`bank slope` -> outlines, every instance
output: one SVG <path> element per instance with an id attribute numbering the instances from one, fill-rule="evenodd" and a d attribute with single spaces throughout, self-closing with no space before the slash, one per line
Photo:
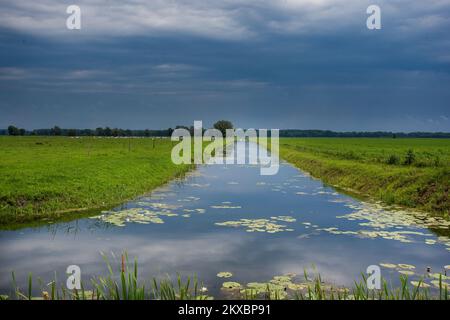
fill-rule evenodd
<path id="1" fill-rule="evenodd" d="M 366 140 L 368 146 L 364 147 L 364 141 L 356 139 L 330 139 L 280 139 L 280 156 L 284 159 L 328 184 L 392 205 L 399 205 L 426 211 L 449 217 L 450 209 L 449 193 L 450 185 L 450 171 L 445 158 L 448 154 L 449 141 L 441 142 L 446 149 L 442 152 L 442 146 L 433 149 L 433 143 L 431 147 L 432 151 L 428 150 L 422 151 L 428 155 L 433 152 L 444 154 L 444 159 L 438 164 L 431 166 L 422 165 L 418 166 L 401 164 L 401 160 L 397 165 L 390 165 L 386 163 L 392 155 L 393 150 L 401 155 L 405 153 L 404 141 L 400 142 L 392 141 L 393 139 Z M 405 143 L 416 147 L 419 160 L 422 149 L 417 145 L 427 142 L 410 140 Z M 362 149 L 370 151 L 361 152 Z"/>

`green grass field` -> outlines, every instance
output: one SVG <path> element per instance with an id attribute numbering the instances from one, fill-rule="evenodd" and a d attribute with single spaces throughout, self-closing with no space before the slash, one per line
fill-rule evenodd
<path id="1" fill-rule="evenodd" d="M 79 138 L 57 137 L 0 137 L 0 174 L 2 181 L 0 188 L 0 227 L 28 222 L 66 218 L 89 210 L 110 207 L 147 192 L 177 176 L 189 170 L 189 166 L 176 166 L 169 160 L 173 142 L 167 139 L 129 138 L 99 138 L 89 137 Z M 280 143 L 280 153 L 283 158 L 328 183 L 360 194 L 381 200 L 388 204 L 396 204 L 449 216 L 450 202 L 448 197 L 450 181 L 450 140 L 428 139 L 301 138 L 281 138 Z"/>
<path id="2" fill-rule="evenodd" d="M 281 157 L 315 176 L 332 185 L 391 204 L 400 205 L 427 211 L 449 217 L 450 211 L 449 191 L 450 187 L 450 139 L 388 139 L 366 138 L 280 138 L 280 153 Z"/>
<path id="3" fill-rule="evenodd" d="M 5 137 L 0 137 L 0 174 L 1 178 L 0 191 L 0 225 L 2 226 L 46 219 L 52 220 L 62 218 L 76 212 L 96 208 L 110 207 L 123 201 L 145 193 L 177 176 L 189 170 L 189 166 L 175 166 L 170 159 L 172 142 L 168 139 L 138 138 L 95 138 L 91 137 L 79 138 L 57 137 Z"/>

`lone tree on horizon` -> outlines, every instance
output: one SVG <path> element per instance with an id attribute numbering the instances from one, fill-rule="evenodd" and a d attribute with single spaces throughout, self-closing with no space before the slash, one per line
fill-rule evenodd
<path id="1" fill-rule="evenodd" d="M 8 134 L 12 136 L 24 136 L 26 134 L 26 130 L 22 128 L 19 128 L 13 125 L 9 125 L 7 131 L 8 129 Z"/>
<path id="2" fill-rule="evenodd" d="M 221 120 L 214 123 L 213 127 L 221 132 L 224 137 L 226 134 L 226 129 L 233 129 L 233 124 L 229 121 L 225 120 Z"/>
<path id="3" fill-rule="evenodd" d="M 12 136 L 15 136 L 20 135 L 20 129 L 12 125 L 11 124 L 8 128 L 8 134 Z"/>

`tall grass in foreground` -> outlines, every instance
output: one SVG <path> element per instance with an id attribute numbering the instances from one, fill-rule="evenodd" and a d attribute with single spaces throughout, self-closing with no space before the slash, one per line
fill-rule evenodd
<path id="1" fill-rule="evenodd" d="M 423 281 L 421 279 L 417 285 L 418 286 L 408 286 L 408 277 L 403 275 L 400 276 L 401 285 L 397 288 L 390 287 L 386 280 L 382 278 L 382 284 L 381 289 L 377 290 L 368 288 L 366 275 L 362 274 L 362 280 L 359 282 L 355 282 L 353 288 L 349 289 L 332 288 L 327 289 L 318 275 L 314 280 L 313 285 L 309 286 L 305 294 L 300 292 L 295 294 L 295 298 L 301 300 L 449 300 L 450 296 L 448 291 L 448 287 L 443 285 L 442 278 L 440 276 L 438 294 L 433 294 L 426 288 L 422 288 Z"/>
<path id="2" fill-rule="evenodd" d="M 42 281 L 38 279 L 41 296 L 32 296 L 34 291 L 32 274 L 29 274 L 25 291 L 17 286 L 14 271 L 12 275 L 12 279 L 15 296 L 14 298 L 20 300 L 208 300 L 214 297 L 205 295 L 203 286 L 196 277 L 183 279 L 179 273 L 175 282 L 169 278 L 160 280 L 153 278 L 148 282 L 138 282 L 138 264 L 135 259 L 133 263 L 129 263 L 128 256 L 124 254 L 118 271 L 114 271 L 110 262 L 107 257 L 103 256 L 108 269 L 108 276 L 91 278 L 89 290 L 82 282 L 79 290 L 70 290 L 65 287 L 65 283 L 58 287 L 56 276 L 54 280 L 47 285 L 43 285 Z M 400 287 L 394 288 L 383 278 L 381 290 L 368 289 L 366 276 L 362 274 L 362 280 L 355 282 L 352 288 L 333 287 L 323 282 L 321 277 L 318 273 L 311 281 L 305 271 L 304 276 L 308 284 L 306 289 L 292 292 L 288 297 L 283 290 L 271 290 L 269 285 L 262 293 L 248 289 L 240 291 L 239 295 L 229 297 L 247 300 L 277 300 L 281 299 L 308 300 L 450 300 L 448 288 L 442 281 L 442 276 L 439 281 L 439 288 L 433 291 L 422 287 L 423 282 L 421 279 L 416 286 L 409 286 L 408 281 L 408 276 L 400 275 Z M 9 299 L 9 297 L 2 295 L 0 300 Z"/>
<path id="3" fill-rule="evenodd" d="M 14 272 L 12 274 L 12 279 L 15 296 L 15 299 L 24 300 L 200 300 L 210 298 L 199 293 L 199 283 L 196 277 L 192 278 L 188 276 L 185 280 L 178 274 L 175 282 L 168 278 L 159 280 L 153 277 L 150 282 L 143 281 L 139 283 L 138 278 L 138 264 L 136 260 L 132 263 L 129 262 L 127 254 L 123 254 L 119 270 L 115 271 L 107 257 L 103 255 L 109 273 L 105 276 L 94 277 L 90 281 L 90 290 L 82 281 L 80 290 L 75 289 L 71 290 L 66 288 L 65 283 L 58 286 L 56 275 L 53 281 L 46 285 L 42 285 L 42 281 L 38 280 L 40 287 L 41 296 L 33 296 L 33 279 L 30 273 L 28 277 L 27 287 L 25 291 L 17 286 L 16 278 Z"/>

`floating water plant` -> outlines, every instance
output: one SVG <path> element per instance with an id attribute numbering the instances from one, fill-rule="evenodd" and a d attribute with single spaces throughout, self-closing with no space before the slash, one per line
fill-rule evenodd
<path id="1" fill-rule="evenodd" d="M 138 201 L 140 202 L 136 202 L 136 205 L 147 208 L 150 208 L 162 210 L 176 210 L 182 207 L 178 205 L 169 204 L 158 202 L 152 202 Z"/>
<path id="2" fill-rule="evenodd" d="M 243 207 L 239 206 L 232 206 L 227 204 L 224 204 L 220 205 L 215 205 L 211 206 L 211 208 L 216 209 L 239 209 Z"/>
<path id="3" fill-rule="evenodd" d="M 429 273 L 428 276 L 435 279 L 439 280 L 439 279 L 443 280 L 447 280 L 450 279 L 450 274 L 449 276 L 439 273 Z"/>
<path id="4" fill-rule="evenodd" d="M 237 282 L 225 282 L 222 284 L 222 288 L 230 290 L 234 290 L 239 289 L 241 288 L 241 284 L 240 284 Z"/>
<path id="5" fill-rule="evenodd" d="M 280 216 L 276 217 L 271 217 L 271 219 L 243 219 L 231 221 L 220 222 L 214 223 L 219 226 L 238 227 L 245 227 L 247 232 L 260 232 L 275 233 L 285 231 L 292 231 L 293 229 L 286 228 L 287 226 L 283 224 L 278 224 L 278 220 L 283 221 L 289 220 L 290 223 L 296 220 L 289 216 Z"/>
<path id="6" fill-rule="evenodd" d="M 271 219 L 274 220 L 282 221 L 287 222 L 295 222 L 296 220 L 296 219 L 290 216 L 272 216 Z"/>
<path id="7" fill-rule="evenodd" d="M 353 221 L 358 220 L 365 221 L 367 222 L 361 222 L 360 225 L 372 227 L 377 229 L 400 228 L 406 228 L 425 229 L 429 228 L 442 229 L 450 229 L 450 221 L 447 220 L 441 217 L 433 217 L 426 213 L 421 212 L 409 211 L 393 208 L 387 208 L 378 203 L 365 203 L 363 202 L 357 205 L 354 203 L 346 204 L 347 207 L 355 210 L 354 212 L 336 217 Z M 435 241 L 434 239 L 427 239 L 427 244 L 435 244 L 436 242 L 440 242 L 447 246 L 450 246 L 450 239 L 447 237 L 440 237 L 439 241 Z M 432 234 L 428 233 L 426 235 L 432 236 Z"/>
<path id="8" fill-rule="evenodd" d="M 227 278 L 232 277 L 232 273 L 230 272 L 219 272 L 217 275 L 217 277 L 222 278 Z"/>
<path id="9" fill-rule="evenodd" d="M 393 269 L 397 268 L 397 265 L 396 264 L 386 263 L 380 263 L 380 266 L 387 268 L 389 268 Z"/>
<path id="10" fill-rule="evenodd" d="M 393 240 L 405 243 L 410 243 L 414 241 L 410 236 L 428 236 L 430 234 L 416 231 L 406 231 L 408 230 L 400 231 L 380 230 L 376 229 L 372 230 L 355 230 L 357 231 L 349 230 L 340 230 L 336 227 L 331 227 L 329 228 L 317 228 L 316 231 L 324 231 L 332 234 L 339 235 L 352 235 L 357 236 L 363 238 L 382 238 L 388 240 Z"/>
<path id="11" fill-rule="evenodd" d="M 419 288 L 429 288 L 430 286 L 430 285 L 422 281 L 412 281 L 410 282 L 414 287 Z"/>
<path id="12" fill-rule="evenodd" d="M 184 212 L 191 213 L 196 213 L 194 212 L 200 213 L 204 213 L 207 211 L 204 209 L 197 208 L 199 209 L 183 209 Z"/>
<path id="13" fill-rule="evenodd" d="M 178 214 L 167 211 L 154 211 L 146 209 L 138 208 L 131 208 L 126 210 L 118 211 L 103 211 L 101 216 L 91 217 L 94 219 L 98 219 L 104 222 L 120 227 L 124 227 L 126 223 L 131 223 L 148 224 L 152 223 L 157 224 L 161 224 L 165 222 L 161 218 L 161 216 L 166 216 L 168 217 L 177 216 Z"/>
<path id="14" fill-rule="evenodd" d="M 443 288 L 447 290 L 450 289 L 450 284 L 446 282 L 440 281 L 442 280 L 433 280 L 429 282 L 435 287 L 438 288 Z"/>

